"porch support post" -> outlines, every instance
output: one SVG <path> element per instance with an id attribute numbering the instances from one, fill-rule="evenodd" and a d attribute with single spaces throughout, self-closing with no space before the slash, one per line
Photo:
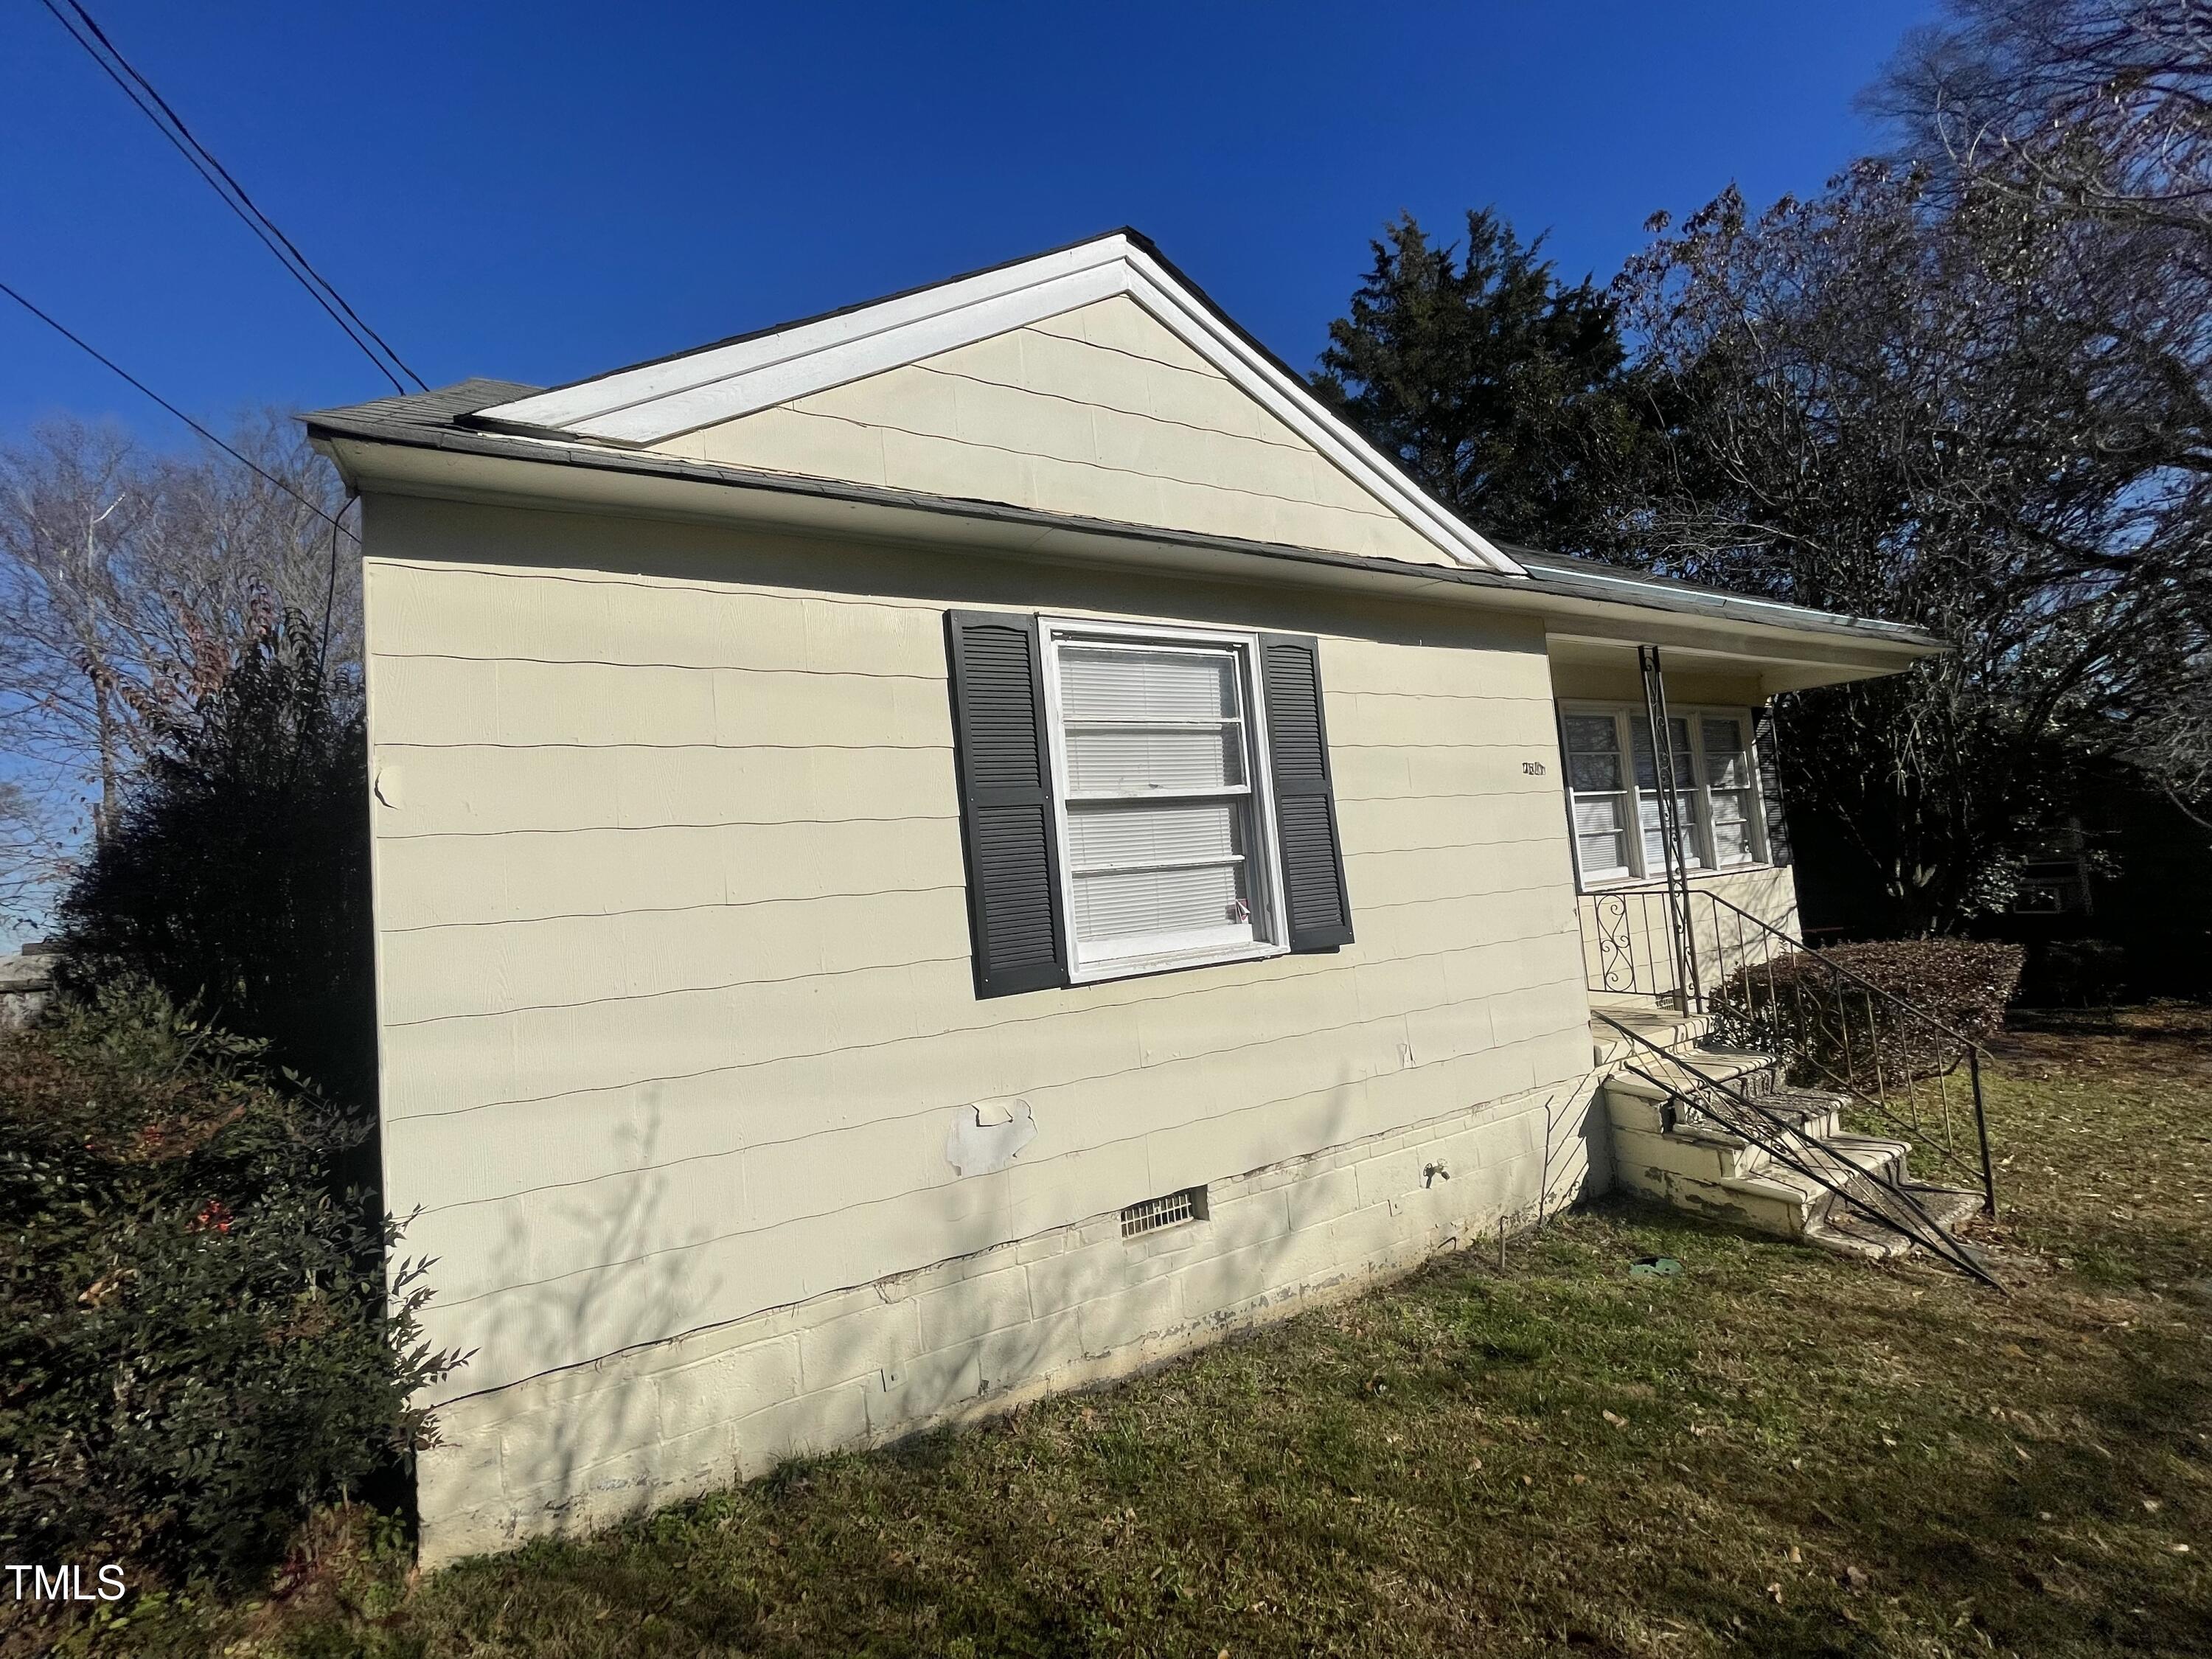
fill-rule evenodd
<path id="1" fill-rule="evenodd" d="M 1703 1000 L 1691 914 L 1687 868 L 1683 852 L 1679 808 L 1680 783 L 1677 775 L 1659 648 L 1646 643 L 1638 647 L 1655 769 L 1667 915 L 1676 978 L 1685 1014 L 1702 1012 Z"/>

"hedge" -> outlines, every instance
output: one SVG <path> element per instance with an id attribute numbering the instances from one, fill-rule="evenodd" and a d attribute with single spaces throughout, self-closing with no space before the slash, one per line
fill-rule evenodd
<path id="1" fill-rule="evenodd" d="M 64 1002 L 30 1030 L 0 1036 L 0 1546 L 11 1561 L 128 1559 L 185 1577 L 234 1574 L 272 1559 L 313 1504 L 348 1496 L 427 1441 L 432 1426 L 407 1395 L 452 1371 L 455 1358 L 427 1351 L 415 1320 L 424 1293 L 403 1273 L 400 1295 L 388 1299 L 384 1262 L 398 1230 L 328 1184 L 333 1163 L 362 1139 L 364 1126 L 264 1071 L 259 1046 L 203 1027 L 142 982 L 110 986 L 88 1000 Z"/>
<path id="2" fill-rule="evenodd" d="M 2004 1012 L 2020 981 L 2024 952 L 2016 944 L 1947 937 L 1850 944 L 1788 956 L 1745 968 L 1719 987 L 1711 1000 L 1723 1040 L 1747 1051 L 1788 1055 L 1797 1061 L 1796 1082 L 1843 1084 L 1869 1092 L 1884 1085 L 1948 1073 L 1964 1060 L 1966 1043 L 1979 1043 L 2002 1028 Z"/>

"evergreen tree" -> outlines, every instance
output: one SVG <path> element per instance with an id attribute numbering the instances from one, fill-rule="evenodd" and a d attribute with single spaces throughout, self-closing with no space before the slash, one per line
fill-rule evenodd
<path id="1" fill-rule="evenodd" d="M 1434 244 L 1410 214 L 1387 227 L 1346 317 L 1334 320 L 1313 385 L 1321 398 L 1440 501 L 1486 532 L 1559 548 L 1586 541 L 1600 475 L 1623 465 L 1642 442 L 1624 387 L 1624 353 L 1613 299 L 1588 278 L 1569 288 L 1540 254 L 1542 237 L 1525 243 L 1492 210 L 1469 211 L 1463 246 Z"/>

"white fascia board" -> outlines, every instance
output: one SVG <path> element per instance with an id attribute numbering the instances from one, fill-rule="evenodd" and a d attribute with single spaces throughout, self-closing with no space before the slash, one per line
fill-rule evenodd
<path id="1" fill-rule="evenodd" d="M 611 374 L 478 411 L 481 419 L 641 447 L 946 350 L 1124 290 L 1119 270 L 1130 250 L 1124 238 L 1115 236 L 750 338 Z"/>
<path id="2" fill-rule="evenodd" d="M 1128 296 L 1456 563 L 1509 574 L 1525 574 L 1518 564 L 1425 495 L 1296 381 L 1230 328 L 1145 253 L 1119 235 L 762 337 L 611 374 L 480 410 L 476 418 L 495 425 L 641 447 L 914 362 L 1117 295 Z"/>
<path id="3" fill-rule="evenodd" d="M 1339 467 L 1438 545 L 1465 564 L 1510 574 L 1526 574 L 1521 567 L 1470 527 L 1425 496 L 1369 444 L 1326 410 L 1311 393 L 1196 301 L 1139 250 L 1131 249 L 1127 261 L 1131 272 L 1130 295 Z"/>

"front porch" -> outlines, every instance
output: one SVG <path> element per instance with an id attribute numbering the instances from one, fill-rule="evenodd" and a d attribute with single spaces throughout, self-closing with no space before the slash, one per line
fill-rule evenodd
<path id="1" fill-rule="evenodd" d="M 1912 1144 L 1903 1138 L 1847 1132 L 1844 1121 L 1856 1103 L 1846 1094 L 1789 1084 L 1790 1066 L 1778 1056 L 1717 1047 L 1715 1016 L 1686 1012 L 1658 1001 L 1594 994 L 1591 1027 L 1595 1064 L 1608 1073 L 1601 1086 L 1617 1185 L 1693 1212 L 1844 1253 L 1881 1261 L 1924 1247 L 1943 1251 L 1950 1228 L 1983 1208 L 1981 1193 L 1917 1180 L 1907 1170 Z"/>
<path id="2" fill-rule="evenodd" d="M 1833 1045 L 1776 1015 L 1783 1008 L 1770 949 L 1759 1018 L 1744 1018 L 1762 985 L 1742 956 L 1715 951 L 1706 960 L 1723 976 L 1707 993 L 1634 994 L 1589 986 L 1590 1036 L 1617 1184 L 1687 1211 L 1856 1256 L 1881 1261 L 1922 1249 L 1980 1277 L 1979 1260 L 1951 1234 L 1959 1222 L 1994 1206 L 1975 1071 L 1973 1138 L 1960 1137 L 1948 1109 L 1939 1118 L 1922 1114 L 1921 1079 L 1896 1078 L 1901 1096 L 1822 1065 L 1815 1056 Z M 1925 1180 L 1908 1167 L 1917 1145 L 1923 1162 L 1969 1179 L 1963 1186 Z M 1782 939 L 1780 950 L 1802 951 L 1798 940 Z M 1984 1181 L 1971 1182 L 1978 1157 Z M 1784 977 L 1803 966 L 1785 963 Z"/>

